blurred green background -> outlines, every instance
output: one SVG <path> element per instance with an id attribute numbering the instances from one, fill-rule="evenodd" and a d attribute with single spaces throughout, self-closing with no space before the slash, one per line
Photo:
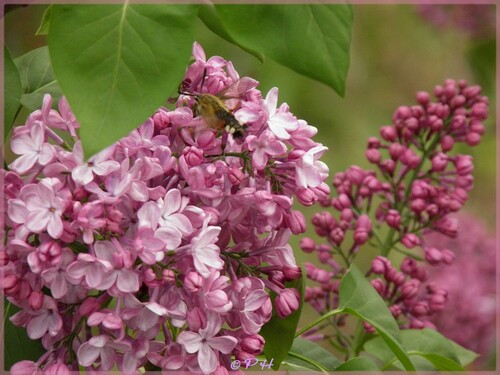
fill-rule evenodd
<path id="1" fill-rule="evenodd" d="M 490 97 L 490 117 L 486 123 L 487 131 L 480 146 L 464 149 L 475 157 L 475 185 L 465 209 L 481 218 L 488 224 L 491 234 L 495 229 L 496 187 L 495 70 L 495 29 L 475 35 L 449 22 L 445 22 L 440 28 L 422 16 L 416 5 L 355 5 L 353 33 L 350 58 L 351 62 L 347 82 L 345 98 L 341 98 L 333 90 L 322 84 L 302 76 L 267 59 L 262 66 L 257 59 L 215 35 L 199 21 L 195 38 L 204 48 L 208 57 L 218 55 L 232 61 L 240 76 L 250 76 L 260 81 L 260 88 L 264 95 L 273 87 L 279 87 L 279 103 L 287 102 L 293 113 L 319 129 L 317 140 L 330 148 L 322 159 L 329 165 L 331 176 L 353 164 L 369 167 L 364 155 L 367 137 L 378 136 L 380 126 L 391 123 L 392 112 L 400 105 L 413 105 L 416 91 L 432 91 L 435 85 L 440 84 L 447 78 L 464 79 L 471 83 L 482 85 L 484 94 Z M 46 5 L 31 5 L 8 13 L 5 18 L 5 40 L 14 58 L 34 48 L 47 44 L 44 36 L 34 36 Z M 312 257 L 302 253 L 298 246 L 299 238 L 294 238 L 291 243 L 295 250 L 298 262 L 313 261 Z M 477 5 L 479 14 L 494 17 L 495 5 Z M 313 207 L 305 210 L 308 220 L 320 207 Z M 306 307 L 304 321 L 314 318 L 315 314 Z M 306 235 L 316 238 L 311 226 Z M 363 257 L 357 257 L 362 266 L 367 266 L 368 258 L 363 265 Z"/>

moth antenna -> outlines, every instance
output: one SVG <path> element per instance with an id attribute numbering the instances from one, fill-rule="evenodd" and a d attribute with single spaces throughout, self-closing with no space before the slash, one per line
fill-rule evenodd
<path id="1" fill-rule="evenodd" d="M 200 93 L 201 93 L 203 88 L 206 76 L 206 75 L 207 70 L 205 66 L 203 73 L 203 76 L 200 88 Z"/>

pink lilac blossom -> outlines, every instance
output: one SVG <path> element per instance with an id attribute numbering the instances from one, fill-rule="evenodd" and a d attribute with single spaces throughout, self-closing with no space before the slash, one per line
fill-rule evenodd
<path id="1" fill-rule="evenodd" d="M 468 215 L 458 215 L 458 235 L 454 239 L 430 233 L 423 238 L 428 245 L 441 249 L 450 249 L 454 254 L 453 266 L 426 267 L 430 278 L 437 285 L 447 290 L 448 294 L 448 302 L 441 313 L 433 315 L 430 320 L 443 334 L 463 346 L 481 355 L 477 363 L 483 368 L 490 360 L 494 352 L 496 325 L 496 241 L 495 236 L 488 233 L 484 223 L 476 217 Z"/>
<path id="2" fill-rule="evenodd" d="M 286 104 L 278 105 L 278 91 L 275 87 L 263 98 L 257 82 L 247 77 L 240 78 L 231 63 L 218 56 L 207 59 L 201 46 L 195 42 L 193 49 L 195 61 L 187 70 L 182 85 L 184 92 L 216 94 L 237 82 L 243 82 L 241 96 L 234 99 L 235 117 L 243 122 L 244 137 L 234 138 L 231 134 L 212 129 L 193 113 L 194 97 L 180 94 L 175 110 L 161 108 L 129 135 L 86 161 L 77 132 L 79 125 L 64 97 L 59 103 L 59 111 L 51 109 L 52 99 L 46 94 L 41 109 L 31 114 L 25 124 L 14 129 L 11 144 L 18 157 L 2 172 L 5 211 L 1 257 L 2 276 L 0 285 L 7 300 L 22 309 L 10 321 L 25 328 L 33 339 L 41 338 L 46 352 L 37 362 L 23 361 L 12 366 L 12 373 L 63 373 L 83 367 L 90 371 L 116 368 L 126 373 L 137 373 L 139 368 L 226 373 L 232 355 L 242 359 L 261 354 L 265 342 L 259 331 L 274 313 L 285 317 L 298 308 L 298 292 L 285 286 L 285 282 L 301 277 L 288 241 L 291 234 L 304 233 L 306 224 L 303 214 L 292 208 L 295 196 L 306 193 L 309 202 L 326 199 L 330 189 L 326 183 L 328 168 L 319 160 L 327 148 L 310 139 L 318 130 L 294 116 Z M 273 304 L 269 296 L 271 290 L 279 296 Z"/>
<path id="3" fill-rule="evenodd" d="M 452 298 L 460 300 L 451 303 L 457 304 L 463 301 L 463 297 L 451 296 L 446 289 L 450 286 L 428 275 L 430 266 L 448 267 L 451 276 L 461 277 L 460 265 L 454 266 L 453 262 L 460 250 L 447 245 L 446 240 L 434 241 L 428 240 L 430 234 L 444 238 L 456 238 L 459 232 L 458 223 L 454 214 L 463 207 L 473 186 L 473 156 L 453 152 L 455 144 L 462 143 L 470 147 L 478 145 L 485 130 L 483 123 L 488 115 L 488 98 L 482 96 L 480 86 L 470 86 L 464 81 L 449 80 L 434 88 L 435 101 L 431 101 L 431 94 L 419 91 L 416 96 L 417 105 L 399 107 L 394 113 L 391 124 L 380 128 L 380 138 L 369 137 L 365 156 L 377 169 L 369 170 L 354 166 L 334 175 L 333 184 L 336 195 L 320 201 L 321 205 L 332 210 L 314 214 L 312 221 L 316 234 L 324 239 L 324 243 L 318 243 L 310 238 L 302 238 L 300 245 L 305 253 L 316 253 L 321 266 L 306 263 L 307 277 L 317 285 L 307 287 L 305 298 L 321 315 L 338 306 L 338 288 L 340 280 L 362 247 L 367 244 L 377 248 L 380 254 L 373 259 L 368 275 L 374 287 L 383 298 L 402 328 L 440 328 L 435 318 Z M 398 267 L 394 267 L 388 257 L 390 252 L 398 252 L 406 256 Z M 336 316 L 331 322 L 340 326 L 345 320 Z M 366 331 L 373 332 L 373 327 L 365 324 Z M 318 332 L 307 333 L 318 338 Z M 445 317 L 457 316 L 453 312 Z"/>

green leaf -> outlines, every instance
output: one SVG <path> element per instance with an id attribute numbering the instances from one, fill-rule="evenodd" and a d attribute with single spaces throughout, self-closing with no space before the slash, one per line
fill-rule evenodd
<path id="1" fill-rule="evenodd" d="M 51 13 L 52 9 L 52 5 L 49 5 L 48 7 L 43 14 L 41 23 L 38 29 L 35 34 L 36 35 L 47 35 L 49 31 Z"/>
<path id="2" fill-rule="evenodd" d="M 222 24 L 220 19 L 213 4 L 200 6 L 199 17 L 208 28 L 216 34 L 228 41 L 236 45 L 257 58 L 262 64 L 264 61 L 264 55 L 260 53 L 237 42 L 227 31 Z"/>
<path id="3" fill-rule="evenodd" d="M 475 354 L 454 343 L 436 331 L 431 329 L 424 329 L 420 330 L 403 330 L 401 333 L 403 344 L 408 354 L 413 357 L 419 357 L 425 360 L 413 360 L 418 370 L 426 371 L 430 370 L 447 371 L 463 371 L 463 366 L 469 364 L 476 358 Z M 392 352 L 381 342 L 380 338 L 375 338 L 365 343 L 364 349 L 369 353 L 379 359 L 384 363 L 384 367 L 393 366 L 401 369 L 401 365 Z"/>
<path id="4" fill-rule="evenodd" d="M 163 105 L 170 94 L 176 90 L 186 69 L 193 41 L 192 31 L 198 10 L 198 5 L 160 4 L 131 4 L 127 2 L 121 5 L 53 5 L 48 40 L 51 59 L 57 79 L 81 126 L 80 133 L 86 157 L 96 153 L 115 142 L 145 121 L 158 108 Z"/>
<path id="5" fill-rule="evenodd" d="M 307 371 L 311 370 L 316 371 L 323 371 L 325 372 L 332 371 L 342 363 L 331 353 L 316 343 L 305 339 L 296 338 L 293 343 L 293 344 L 284 361 L 285 367 L 296 370 Z"/>
<path id="6" fill-rule="evenodd" d="M 20 100 L 22 93 L 22 87 L 19 72 L 15 64 L 7 47 L 4 47 L 4 120 L 4 139 L 6 139 L 14 122 L 20 106 Z"/>
<path id="7" fill-rule="evenodd" d="M 302 277 L 286 284 L 287 288 L 295 288 L 299 291 L 301 298 L 299 308 L 286 318 L 281 318 L 276 314 L 262 327 L 260 334 L 265 338 L 264 355 L 268 361 L 273 360 L 273 369 L 277 370 L 283 360 L 287 355 L 294 341 L 295 333 L 300 317 L 304 301 L 306 279 L 306 273 L 305 268 L 302 268 Z M 275 296 L 272 292 L 271 297 L 273 304 Z"/>
<path id="8" fill-rule="evenodd" d="M 345 83 L 349 65 L 349 52 L 353 14 L 351 6 L 343 4 L 269 4 L 235 5 L 217 4 L 216 9 L 224 28 L 231 37 L 247 48 L 260 52 L 281 64 L 299 73 L 324 83 L 331 87 L 343 97 L 345 90 Z"/>
<path id="9" fill-rule="evenodd" d="M 28 336 L 25 328 L 15 326 L 10 322 L 9 318 L 20 310 L 9 302 L 4 299 L 4 318 L 3 331 L 4 353 L 4 367 L 6 370 L 10 369 L 13 364 L 22 360 L 30 360 L 34 361 L 38 360 L 45 351 L 40 340 L 31 340 Z"/>
<path id="10" fill-rule="evenodd" d="M 343 363 L 336 368 L 335 371 L 380 371 L 379 367 L 373 361 L 368 358 L 364 357 L 354 357 Z"/>
<path id="11" fill-rule="evenodd" d="M 339 311 L 353 315 L 371 324 L 408 371 L 414 371 L 414 367 L 400 342 L 400 332 L 397 323 L 393 317 L 384 301 L 356 266 L 352 264 L 349 271 L 343 278 L 340 284 L 339 291 Z"/>
<path id="12" fill-rule="evenodd" d="M 32 111 L 41 108 L 44 94 L 47 93 L 51 94 L 53 98 L 53 108 L 57 108 L 57 102 L 63 94 L 55 78 L 49 55 L 48 47 L 45 46 L 31 51 L 19 57 L 14 60 L 20 73 L 21 81 L 24 93 L 21 97 L 21 104 Z"/>

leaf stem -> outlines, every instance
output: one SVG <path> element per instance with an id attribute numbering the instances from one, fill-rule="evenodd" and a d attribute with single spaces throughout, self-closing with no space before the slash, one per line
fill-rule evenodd
<path id="1" fill-rule="evenodd" d="M 325 320 L 330 318 L 330 317 L 334 316 L 343 312 L 343 310 L 341 309 L 335 309 L 326 313 L 319 318 L 314 321 L 301 329 L 295 334 L 295 338 L 299 337 L 301 335 L 320 323 Z"/>

